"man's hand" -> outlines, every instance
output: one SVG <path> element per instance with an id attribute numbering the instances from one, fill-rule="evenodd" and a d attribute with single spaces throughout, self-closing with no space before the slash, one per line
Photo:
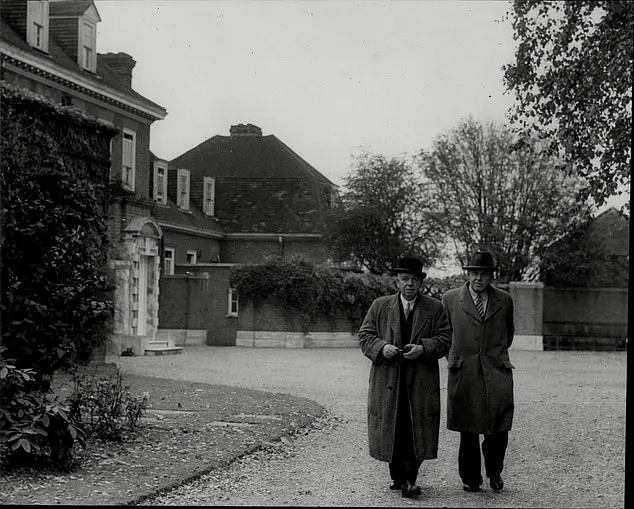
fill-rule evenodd
<path id="1" fill-rule="evenodd" d="M 383 356 L 388 360 L 398 355 L 398 348 L 395 346 L 391 344 L 385 344 L 381 351 Z"/>
<path id="2" fill-rule="evenodd" d="M 408 360 L 414 360 L 418 358 L 418 357 L 422 355 L 424 350 L 422 345 L 414 344 L 406 344 L 405 347 L 406 352 L 403 353 L 403 357 Z"/>

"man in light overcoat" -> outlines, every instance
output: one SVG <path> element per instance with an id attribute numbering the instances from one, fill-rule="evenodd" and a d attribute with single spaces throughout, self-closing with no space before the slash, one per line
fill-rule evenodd
<path id="1" fill-rule="evenodd" d="M 420 466 L 425 459 L 435 459 L 437 454 L 440 420 L 440 388 L 438 360 L 446 355 L 450 346 L 450 327 L 439 300 L 419 294 L 424 276 L 422 260 L 411 257 L 402 258 L 394 270 L 399 293 L 378 298 L 371 305 L 359 330 L 359 340 L 362 352 L 372 361 L 370 373 L 367 411 L 369 450 L 371 457 L 388 463 L 392 480 L 391 489 L 400 489 L 403 497 L 413 498 L 421 495 L 422 489 L 416 482 Z"/>
<path id="2" fill-rule="evenodd" d="M 461 287 L 447 291 L 443 296 L 442 303 L 452 328 L 452 345 L 448 355 L 447 414 L 447 429 L 460 432 L 460 442 L 458 458 L 459 474 L 463 483 L 463 489 L 470 492 L 479 491 L 483 481 L 481 473 L 480 434 L 484 435 L 482 446 L 486 474 L 494 491 L 503 490 L 502 472 L 508 440 L 508 431 L 511 430 L 514 410 L 513 380 L 512 369 L 508 350 L 512 343 L 514 334 L 513 303 L 510 294 L 490 285 L 496 267 L 491 254 L 485 251 L 475 253 L 464 268 L 467 272 L 468 281 Z"/>

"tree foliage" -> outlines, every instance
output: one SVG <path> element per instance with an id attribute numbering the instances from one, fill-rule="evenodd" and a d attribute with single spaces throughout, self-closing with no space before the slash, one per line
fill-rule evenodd
<path id="1" fill-rule="evenodd" d="M 518 42 L 515 62 L 505 67 L 505 81 L 507 88 L 515 93 L 517 101 L 510 118 L 522 131 L 534 131 L 541 139 L 550 139 L 550 150 L 563 156 L 568 171 L 584 177 L 586 184 L 579 195 L 582 200 L 590 195 L 599 207 L 611 196 L 630 186 L 634 12 L 634 3 L 630 0 L 585 0 L 546 2 L 539 0 L 515 0 L 512 13 L 514 37 Z"/>
<path id="2" fill-rule="evenodd" d="M 342 207 L 332 211 L 327 221 L 325 240 L 334 258 L 338 261 L 348 261 L 375 274 L 387 273 L 399 257 L 407 254 L 418 255 L 428 267 L 438 255 L 438 242 L 439 234 L 426 219 L 429 212 L 428 202 L 425 198 L 426 190 L 410 164 L 403 160 L 364 153 L 356 158 L 353 171 L 347 176 L 341 196 Z"/>
<path id="3" fill-rule="evenodd" d="M 104 343 L 108 335 L 112 312 L 112 281 L 107 266 L 106 252 L 108 243 L 106 223 L 108 198 L 107 185 L 110 161 L 108 143 L 114 131 L 50 104 L 43 99 L 24 95 L 3 85 L 2 92 L 3 125 L 1 141 L 0 185 L 2 189 L 2 282 L 0 307 L 2 314 L 2 344 L 7 347 L 7 355 L 16 360 L 16 368 L 32 368 L 38 381 L 45 389 L 53 372 L 75 362 L 88 361 L 95 347 Z"/>
<path id="4" fill-rule="evenodd" d="M 541 151 L 538 143 L 518 143 L 509 129 L 491 124 L 485 126 L 469 117 L 452 130 L 437 137 L 433 142 L 431 151 L 421 151 L 416 159 L 425 177 L 431 185 L 432 203 L 436 210 L 435 219 L 438 228 L 444 230 L 453 241 L 456 256 L 463 265 L 472 251 L 481 247 L 491 250 L 498 260 L 500 281 L 520 280 L 540 249 L 554 238 L 556 234 L 567 228 L 583 210 L 575 203 L 576 179 L 557 170 L 554 159 Z"/>

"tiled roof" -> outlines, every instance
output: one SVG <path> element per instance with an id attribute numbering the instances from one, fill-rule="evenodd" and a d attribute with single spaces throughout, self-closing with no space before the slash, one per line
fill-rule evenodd
<path id="1" fill-rule="evenodd" d="M 64 69 L 80 74 L 83 78 L 93 82 L 97 85 L 101 86 L 105 85 L 119 92 L 123 93 L 141 103 L 152 108 L 157 108 L 165 111 L 163 107 L 151 101 L 135 91 L 124 83 L 114 71 L 101 59 L 101 55 L 97 54 L 97 74 L 90 73 L 80 68 L 76 61 L 69 57 L 55 41 L 52 35 L 49 40 L 49 53 L 47 55 L 32 47 L 13 30 L 13 28 L 0 17 L 0 38 L 4 40 L 8 43 L 38 58 L 44 58 L 49 60 Z"/>
<path id="2" fill-rule="evenodd" d="M 215 214 L 227 232 L 238 233 L 320 233 L 321 215 L 328 206 L 328 192 L 337 186 L 276 137 L 272 135 L 247 135 L 243 136 L 214 136 L 171 161 L 170 167 L 188 169 L 192 174 L 210 176 L 216 178 L 215 193 Z"/>
<path id="3" fill-rule="evenodd" d="M 50 2 L 49 3 L 49 14 L 57 16 L 82 16 L 90 6 L 95 3 L 91 0 L 55 0 Z"/>
<path id="4" fill-rule="evenodd" d="M 334 186 L 335 185 L 274 135 L 260 136 L 222 136 L 218 135 L 210 138 L 171 161 L 174 166 L 187 168 L 196 173 L 219 177 L 249 177 L 253 176 L 279 178 L 309 178 L 318 182 Z"/>
<path id="5" fill-rule="evenodd" d="M 609 255 L 616 256 L 627 256 L 629 252 L 629 221 L 615 208 L 613 207 L 608 209 L 594 219 L 594 220 L 587 235 L 594 241 L 602 245 L 605 250 Z"/>
<path id="6" fill-rule="evenodd" d="M 319 233 L 321 229 L 321 218 L 323 210 L 315 196 L 316 190 L 305 180 L 294 178 L 241 178 L 221 177 L 216 179 L 216 192 L 215 213 L 227 232 L 238 233 Z"/>
<path id="7" fill-rule="evenodd" d="M 203 230 L 208 233 L 212 233 L 221 235 L 225 233 L 220 223 L 211 217 L 204 215 L 200 209 L 194 204 L 190 202 L 190 212 L 184 212 L 177 207 L 173 200 L 169 199 L 167 205 L 156 205 L 155 210 L 156 216 L 160 223 L 164 222 L 198 230 Z"/>

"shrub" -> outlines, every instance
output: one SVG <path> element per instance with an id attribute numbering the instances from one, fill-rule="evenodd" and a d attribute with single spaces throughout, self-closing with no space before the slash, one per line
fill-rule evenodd
<path id="1" fill-rule="evenodd" d="M 39 390 L 34 371 L 30 369 L 18 369 L 12 361 L 5 359 L 3 355 L 6 348 L 2 347 L 0 353 L 0 457 L 8 464 L 19 465 L 50 466 L 68 470 L 72 469 L 75 464 L 73 449 L 76 443 L 85 446 L 83 429 L 68 413 L 68 407 L 62 404 L 49 392 Z"/>
<path id="2" fill-rule="evenodd" d="M 68 400 L 71 415 L 77 422 L 81 422 L 89 436 L 96 436 L 102 439 L 118 441 L 122 440 L 125 431 L 134 431 L 139 425 L 140 419 L 144 415 L 148 405 L 148 398 L 145 396 L 140 399 L 132 395 L 129 391 L 129 387 L 123 384 L 123 375 L 117 366 L 112 374 L 105 376 L 88 375 L 76 369 L 71 372 L 74 386 L 74 390 Z"/>
<path id="3" fill-rule="evenodd" d="M 288 258 L 274 257 L 267 258 L 263 264 L 242 265 L 234 267 L 231 272 L 230 281 L 231 286 L 236 288 L 241 298 L 252 301 L 255 305 L 270 299 L 290 314 L 299 316 L 304 332 L 308 331 L 310 325 L 317 315 L 334 316 L 340 313 L 350 321 L 354 332 L 357 330 L 373 300 L 381 296 L 392 294 L 396 291 L 393 277 L 386 275 L 379 275 L 346 271 L 324 267 L 316 267 L 298 256 Z M 465 281 L 461 275 L 443 279 L 424 279 L 422 293 L 440 299 L 446 290 L 459 286 Z"/>

